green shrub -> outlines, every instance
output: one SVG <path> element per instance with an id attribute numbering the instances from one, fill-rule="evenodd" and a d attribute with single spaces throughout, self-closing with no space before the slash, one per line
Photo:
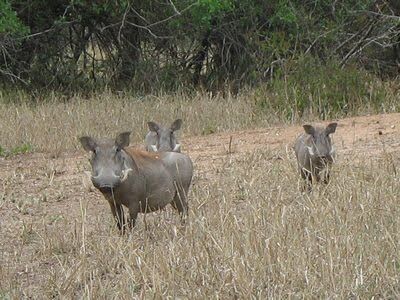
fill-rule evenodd
<path id="1" fill-rule="evenodd" d="M 0 146 L 0 157 L 7 157 L 16 155 L 21 154 L 28 153 L 33 151 L 33 147 L 32 145 L 28 143 L 24 143 L 24 144 L 15 147 L 9 150 L 7 150 L 3 148 Z"/>
<path id="2" fill-rule="evenodd" d="M 0 157 L 5 156 L 6 151 L 5 150 L 4 148 L 0 146 Z"/>
<path id="3" fill-rule="evenodd" d="M 260 88 L 256 94 L 256 106 L 260 111 L 277 112 L 282 114 L 288 119 L 294 119 L 301 118 L 306 115 L 318 115 L 319 118 L 324 119 L 352 114 L 365 110 L 377 112 L 384 111 L 385 105 L 389 104 L 387 100 L 385 88 L 381 81 L 364 71 L 351 66 L 344 68 L 340 68 L 339 64 L 334 60 L 323 64 L 320 60 L 308 57 L 304 57 L 299 60 L 288 62 L 284 65 L 281 74 L 276 75 L 268 84 Z M 265 94 L 270 95 L 265 98 Z"/>

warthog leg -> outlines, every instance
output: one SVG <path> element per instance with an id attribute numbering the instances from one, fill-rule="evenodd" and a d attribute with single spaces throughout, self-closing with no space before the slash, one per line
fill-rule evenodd
<path id="1" fill-rule="evenodd" d="M 140 209 L 138 205 L 131 205 L 129 208 L 129 217 L 130 215 L 129 224 L 129 228 L 132 229 L 134 228 L 138 214 L 140 210 Z"/>
<path id="2" fill-rule="evenodd" d="M 172 202 L 171 203 L 174 208 L 177 209 L 181 218 L 181 223 L 184 225 L 188 216 L 188 212 L 187 193 L 183 187 L 177 183 L 175 181 L 176 192 Z"/>
<path id="3" fill-rule="evenodd" d="M 118 229 L 123 232 L 124 232 L 125 228 L 125 218 L 123 208 L 121 204 L 117 204 L 112 201 L 109 201 L 110 207 L 115 220 L 116 220 Z"/>
<path id="4" fill-rule="evenodd" d="M 302 190 L 307 192 L 311 192 L 312 188 L 313 177 L 311 173 L 307 170 L 303 168 L 300 169 L 301 176 L 305 181 L 305 183 L 302 189 Z"/>

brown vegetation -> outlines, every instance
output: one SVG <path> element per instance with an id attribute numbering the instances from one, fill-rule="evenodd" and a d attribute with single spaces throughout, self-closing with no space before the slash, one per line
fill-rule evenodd
<path id="1" fill-rule="evenodd" d="M 189 221 L 185 229 L 181 229 L 179 219 L 171 209 L 138 218 L 139 226 L 128 236 L 115 236 L 115 229 L 106 200 L 86 182 L 84 172 L 90 169 L 84 151 L 76 150 L 62 151 L 55 157 L 49 152 L 18 155 L 0 160 L 0 226 L 2 242 L 0 252 L 0 296 L 18 298 L 25 296 L 48 298 L 63 296 L 68 298 L 84 296 L 93 298 L 130 297 L 228 298 L 271 297 L 399 297 L 399 226 L 398 197 L 400 190 L 398 173 L 400 140 L 400 114 L 388 114 L 338 120 L 339 126 L 333 138 L 338 152 L 338 161 L 333 170 L 332 179 L 328 187 L 318 184 L 311 194 L 301 194 L 298 187 L 300 183 L 291 146 L 301 127 L 284 125 L 190 137 L 186 133 L 182 138 L 183 151 L 192 157 L 196 168 L 194 184 L 190 194 Z M 83 129 L 108 132 L 129 123 L 127 116 L 119 118 L 117 112 L 105 106 L 98 110 L 99 117 L 108 113 L 117 120 L 111 125 L 105 122 L 91 123 L 85 113 L 73 117 Z M 70 126 L 75 123 L 64 117 L 65 134 L 59 135 L 59 145 L 77 145 Z M 229 124 L 234 128 L 250 123 L 246 119 Z M 51 131 L 45 135 L 50 145 L 55 139 Z M 185 127 L 199 126 L 195 117 L 193 122 L 187 121 Z M 32 123 L 29 133 L 35 137 L 36 123 Z M 228 112 L 216 106 L 214 111 Z M 55 128 L 63 122 L 55 119 Z M 196 117 L 195 109 L 186 107 Z M 238 111 L 230 108 L 230 115 Z M 145 131 L 145 123 L 140 130 Z"/>

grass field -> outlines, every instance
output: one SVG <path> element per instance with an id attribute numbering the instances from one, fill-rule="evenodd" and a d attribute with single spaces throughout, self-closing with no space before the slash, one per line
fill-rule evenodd
<path id="1" fill-rule="evenodd" d="M 279 121 L 278 117 L 273 115 L 268 118 L 255 113 L 255 103 L 248 97 L 231 98 L 195 96 L 191 97 L 179 94 L 159 97 L 153 96 L 131 98 L 108 93 L 104 93 L 89 99 L 73 98 L 64 103 L 55 97 L 32 106 L 23 96 L 20 104 L 5 104 L 0 107 L 0 119 L 3 127 L 0 133 L 1 146 L 7 149 L 13 149 L 25 144 L 30 144 L 35 151 L 43 152 L 51 152 L 57 155 L 63 151 L 80 148 L 78 137 L 84 134 L 91 134 L 97 136 L 103 136 L 114 135 L 118 132 L 132 130 L 131 138 L 133 143 L 141 143 L 147 130 L 147 122 L 152 120 L 169 125 L 178 117 L 182 117 L 184 121 L 182 130 L 184 134 L 199 135 L 228 130 L 234 130 L 259 126 L 270 122 Z"/>
<path id="2" fill-rule="evenodd" d="M 256 114 L 255 103 L 248 98 L 188 99 L 173 98 L 145 101 L 113 98 L 104 94 L 99 101 L 76 99 L 69 103 L 52 102 L 32 106 L 28 104 L 4 105 L 1 109 L 1 145 L 8 151 L 29 143 L 31 148 L 0 158 L 0 187 L 0 298 L 83 298 L 177 298 L 182 299 L 231 298 L 398 298 L 400 294 L 400 213 L 399 208 L 400 114 L 375 115 L 341 119 L 334 140 L 339 155 L 329 186 L 316 185 L 311 194 L 300 193 L 300 182 L 291 145 L 302 127 L 284 122 L 280 115 Z M 93 189 L 83 174 L 89 169 L 88 156 L 81 150 L 76 139 L 81 134 L 92 133 L 96 136 L 110 136 L 127 129 L 133 129 L 133 144 L 139 144 L 143 139 L 147 120 L 171 122 L 177 117 L 184 117 L 182 138 L 183 150 L 191 156 L 195 165 L 195 176 L 189 198 L 189 223 L 183 228 L 174 210 L 170 208 L 153 214 L 141 215 L 133 232 L 121 237 L 115 228 L 108 205 L 100 193 Z"/>

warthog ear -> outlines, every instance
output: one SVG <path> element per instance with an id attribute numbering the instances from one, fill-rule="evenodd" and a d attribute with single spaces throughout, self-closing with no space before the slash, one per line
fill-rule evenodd
<path id="1" fill-rule="evenodd" d="M 160 126 L 156 123 L 151 121 L 147 123 L 148 125 L 149 130 L 155 132 L 157 132 L 160 128 Z"/>
<path id="2" fill-rule="evenodd" d="M 175 131 L 180 129 L 182 125 L 182 119 L 178 119 L 176 120 L 172 123 L 172 124 L 170 128 L 173 131 Z"/>
<path id="3" fill-rule="evenodd" d="M 306 133 L 311 135 L 314 136 L 315 132 L 315 128 L 311 125 L 310 125 L 306 124 L 308 125 L 303 125 L 303 127 Z"/>
<path id="4" fill-rule="evenodd" d="M 91 137 L 87 136 L 83 136 L 79 138 L 81 144 L 86 151 L 94 151 L 97 146 L 97 144 L 95 140 Z"/>
<path id="5" fill-rule="evenodd" d="M 131 132 L 123 132 L 118 135 L 115 140 L 115 144 L 117 147 L 121 149 L 125 147 L 129 146 L 130 139 L 129 137 Z"/>
<path id="6" fill-rule="evenodd" d="M 326 127 L 325 131 L 327 135 L 334 133 L 336 131 L 337 123 L 335 122 L 336 123 L 331 123 Z"/>

